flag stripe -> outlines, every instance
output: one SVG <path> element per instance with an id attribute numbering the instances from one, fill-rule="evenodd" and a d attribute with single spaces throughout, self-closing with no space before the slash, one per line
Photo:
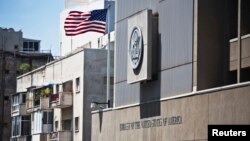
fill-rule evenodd
<path id="1" fill-rule="evenodd" d="M 73 32 L 64 31 L 66 32 L 64 33 L 68 36 L 73 36 L 88 32 L 90 31 L 95 32 L 96 31 L 97 32 L 98 30 L 98 33 L 103 33 L 104 34 L 105 33 L 105 29 L 99 29 L 93 28 L 95 29 L 87 29 L 83 30 L 85 29 Z"/>
<path id="2" fill-rule="evenodd" d="M 105 26 L 93 25 L 89 25 L 87 26 L 83 26 L 76 28 L 65 28 L 66 33 L 67 32 L 76 31 L 80 30 L 84 28 L 89 28 L 93 27 L 99 29 L 105 29 Z"/>
<path id="3" fill-rule="evenodd" d="M 81 20 L 86 20 L 88 18 L 80 17 L 78 18 L 66 18 L 66 20 L 72 20 L 79 21 L 77 20 L 83 21 Z"/>
<path id="4" fill-rule="evenodd" d="M 65 28 L 65 31 L 74 30 L 78 30 L 83 28 L 94 27 L 99 28 L 97 27 L 103 28 L 107 27 L 102 25 L 103 26 L 101 26 L 97 24 L 89 24 L 91 25 L 81 26 L 80 26 L 76 28 L 67 28 L 69 27 Z"/>
<path id="5" fill-rule="evenodd" d="M 76 29 L 65 29 L 67 33 L 68 32 L 74 32 L 79 31 L 85 29 L 92 28 L 101 29 L 105 30 L 105 26 L 103 27 L 91 25 L 90 26 L 86 26 Z"/>
<path id="6" fill-rule="evenodd" d="M 76 11 L 70 11 L 69 14 L 75 13 L 76 14 L 88 13 L 89 12 Z"/>
<path id="7" fill-rule="evenodd" d="M 91 22 L 92 21 L 88 22 L 83 22 L 79 24 L 68 24 L 63 27 L 66 28 L 77 28 L 85 25 L 89 25 L 93 24 L 93 25 L 97 24 L 101 26 L 101 25 L 104 26 L 107 24 L 104 22 L 99 22 L 95 21 Z"/>
<path id="8" fill-rule="evenodd" d="M 65 22 L 65 26 L 67 24 L 76 24 L 76 25 L 81 23 L 83 22 L 77 21 L 79 22 L 75 21 L 74 21 L 72 22 Z"/>
<path id="9" fill-rule="evenodd" d="M 87 28 L 76 31 L 67 32 L 70 33 L 74 33 L 75 34 L 83 31 L 94 30 L 103 31 L 104 33 L 105 29 L 101 28 L 103 29 L 99 28 L 98 29 L 94 27 L 92 28 Z"/>
<path id="10" fill-rule="evenodd" d="M 67 36 L 73 36 L 81 34 L 88 32 L 92 32 L 90 31 L 95 32 L 102 33 L 102 34 L 106 32 L 102 30 L 91 29 L 87 29 L 89 30 L 85 30 L 77 33 L 66 33 Z"/>
<path id="11" fill-rule="evenodd" d="M 85 16 L 91 16 L 91 14 L 90 13 L 87 13 L 83 14 L 69 14 L 68 16 L 76 17 Z"/>

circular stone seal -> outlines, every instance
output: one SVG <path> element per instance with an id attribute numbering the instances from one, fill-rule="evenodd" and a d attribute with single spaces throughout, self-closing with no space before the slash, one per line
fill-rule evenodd
<path id="1" fill-rule="evenodd" d="M 133 69 L 137 69 L 140 64 L 142 57 L 143 49 L 142 36 L 141 29 L 137 26 L 135 26 L 132 31 L 130 38 L 129 47 L 128 51 L 130 63 Z"/>

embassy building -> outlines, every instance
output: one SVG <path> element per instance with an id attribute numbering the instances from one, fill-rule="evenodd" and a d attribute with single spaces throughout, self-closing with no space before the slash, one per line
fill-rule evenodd
<path id="1" fill-rule="evenodd" d="M 249 15 L 250 1 L 245 0 L 140 0 L 116 0 L 115 34 L 116 38 L 115 46 L 114 83 L 114 102 L 112 108 L 102 110 L 92 111 L 92 141 L 144 141 L 189 140 L 208 140 L 208 125 L 232 125 L 241 124 L 245 125 L 250 124 L 250 28 L 250 19 Z"/>

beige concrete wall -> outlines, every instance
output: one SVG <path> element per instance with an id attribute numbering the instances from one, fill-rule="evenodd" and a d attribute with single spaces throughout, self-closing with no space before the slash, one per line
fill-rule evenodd
<path id="1" fill-rule="evenodd" d="M 53 126 L 53 131 L 61 131 L 62 129 L 61 130 L 62 125 L 60 121 L 62 120 L 61 111 L 61 109 L 59 108 L 55 108 L 54 110 L 54 114 L 53 123 L 54 121 Z M 55 122 L 58 121 L 58 126 L 56 130 Z"/>
<path id="2" fill-rule="evenodd" d="M 54 108 L 54 123 L 53 128 L 56 132 L 55 125 L 55 121 L 58 121 L 58 126 L 57 131 L 62 131 L 62 120 L 68 119 L 72 119 L 72 132 L 73 140 L 79 141 L 84 140 L 89 141 L 91 137 L 90 131 L 91 127 L 91 113 L 90 104 L 92 100 L 102 102 L 106 100 L 106 92 L 105 81 L 106 72 L 107 50 L 103 49 L 84 49 L 77 52 L 60 60 L 48 64 L 37 70 L 31 72 L 27 74 L 21 76 L 17 78 L 17 91 L 19 92 L 26 91 L 26 88 L 33 86 L 41 86 L 45 84 L 52 83 L 56 83 L 60 84 L 69 81 L 73 81 L 73 106 L 66 108 Z M 76 90 L 76 78 L 80 78 L 80 90 L 78 93 Z M 75 117 L 78 117 L 78 131 L 75 131 Z M 113 67 L 113 63 L 111 63 L 111 71 Z M 113 70 L 110 75 L 113 76 Z M 113 56 L 112 54 L 111 59 L 112 61 Z M 68 101 L 67 97 L 65 97 Z M 110 53 L 113 54 L 113 52 Z M 59 89 L 62 90 L 62 88 Z"/>
<path id="3" fill-rule="evenodd" d="M 157 102 L 145 105 L 141 105 L 137 106 L 103 112 L 92 113 L 92 141 L 157 141 L 180 140 L 207 140 L 207 124 L 250 124 L 250 112 L 249 108 L 250 104 L 250 85 L 241 87 L 214 92 L 174 99 L 162 101 L 158 105 Z M 170 117 L 173 116 L 182 116 L 182 123 L 178 124 L 146 128 L 125 130 L 120 131 L 120 123 L 128 123 L 150 119 L 154 119 L 164 117 Z M 148 115 L 153 115 L 146 118 L 142 117 L 143 110 L 146 110 Z M 159 114 L 157 115 L 152 114 L 159 109 Z"/>
<path id="4" fill-rule="evenodd" d="M 58 121 L 58 131 L 62 130 L 61 126 L 61 120 L 66 119 L 72 119 L 72 125 L 74 125 L 74 122 L 72 116 L 74 117 L 74 113 L 77 113 L 77 116 L 81 116 L 79 118 L 80 120 L 83 114 L 82 112 L 83 102 L 82 104 L 83 98 L 83 87 L 82 89 L 83 81 L 82 83 L 83 77 L 83 51 L 80 52 L 75 54 L 69 57 L 67 57 L 59 61 L 54 63 L 48 64 L 42 68 L 17 78 L 17 92 L 22 92 L 27 90 L 25 89 L 31 86 L 40 86 L 47 83 L 53 82 L 58 83 L 62 83 L 71 80 L 73 81 L 73 89 L 75 89 L 75 79 L 80 76 L 81 85 L 81 89 L 80 93 L 76 94 L 75 91 L 72 96 L 76 96 L 76 98 L 74 98 L 74 108 L 67 112 L 63 112 L 63 110 L 59 109 L 54 109 L 54 121 Z M 80 123 L 79 128 L 82 132 L 82 128 Z M 47 99 L 47 103 L 42 103 L 47 105 L 49 101 Z M 53 129 L 55 130 L 55 124 Z M 82 140 L 81 137 L 80 140 Z"/>

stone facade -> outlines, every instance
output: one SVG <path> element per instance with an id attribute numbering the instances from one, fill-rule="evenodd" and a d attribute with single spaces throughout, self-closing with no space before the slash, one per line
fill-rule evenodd
<path id="1" fill-rule="evenodd" d="M 208 140 L 208 125 L 230 124 L 235 125 L 239 124 L 250 125 L 250 113 L 248 108 L 250 105 L 250 88 L 249 45 L 250 21 L 249 14 L 250 2 L 246 0 L 242 0 L 241 9 L 241 27 L 237 28 L 237 21 L 240 16 L 237 16 L 238 5 L 238 1 L 234 0 L 230 1 L 226 0 L 191 0 L 187 1 L 179 0 L 116 0 L 116 45 L 115 56 L 114 107 L 111 109 L 92 111 L 92 141 L 182 141 L 187 140 L 204 141 Z M 130 28 L 130 19 L 136 16 L 140 18 L 140 13 L 145 10 L 152 11 L 152 17 L 158 20 L 157 25 L 152 25 L 154 30 L 158 34 L 153 34 L 152 42 L 153 46 L 151 51 L 156 53 L 147 59 L 152 59 L 152 67 L 158 69 L 151 74 L 153 79 L 141 82 L 130 83 L 130 66 L 123 65 L 129 63 L 127 50 L 129 39 L 127 36 Z M 242 39 L 242 45 L 238 46 L 237 36 Z M 237 81 L 237 71 L 240 72 L 241 81 Z M 146 25 L 149 20 L 144 19 L 139 21 Z M 242 56 L 239 56 L 237 51 L 241 46 Z M 243 32 L 240 36 L 237 32 L 238 28 Z M 134 22 L 140 27 L 142 24 Z M 237 67 L 240 61 L 242 66 Z"/>
<path id="2" fill-rule="evenodd" d="M 208 125 L 219 124 L 239 124 L 250 125 L 250 119 L 249 121 L 250 113 L 248 109 L 250 105 L 250 97 L 249 93 L 250 89 L 250 83 L 246 85 L 238 86 L 234 86 L 230 88 L 223 88 L 219 90 L 209 90 L 205 92 L 192 94 L 175 98 L 171 98 L 164 100 L 120 108 L 104 111 L 97 111 L 92 114 L 92 141 L 135 141 L 167 141 L 178 140 L 182 141 L 187 140 L 193 140 L 198 141 L 203 140 L 207 140 L 208 134 L 207 130 Z M 151 123 L 147 125 L 142 125 L 146 122 L 150 121 Z M 176 120 L 176 122 L 171 121 L 171 118 Z M 158 120 L 159 120 L 158 124 L 153 120 Z M 166 118 L 167 123 L 164 122 Z"/>

